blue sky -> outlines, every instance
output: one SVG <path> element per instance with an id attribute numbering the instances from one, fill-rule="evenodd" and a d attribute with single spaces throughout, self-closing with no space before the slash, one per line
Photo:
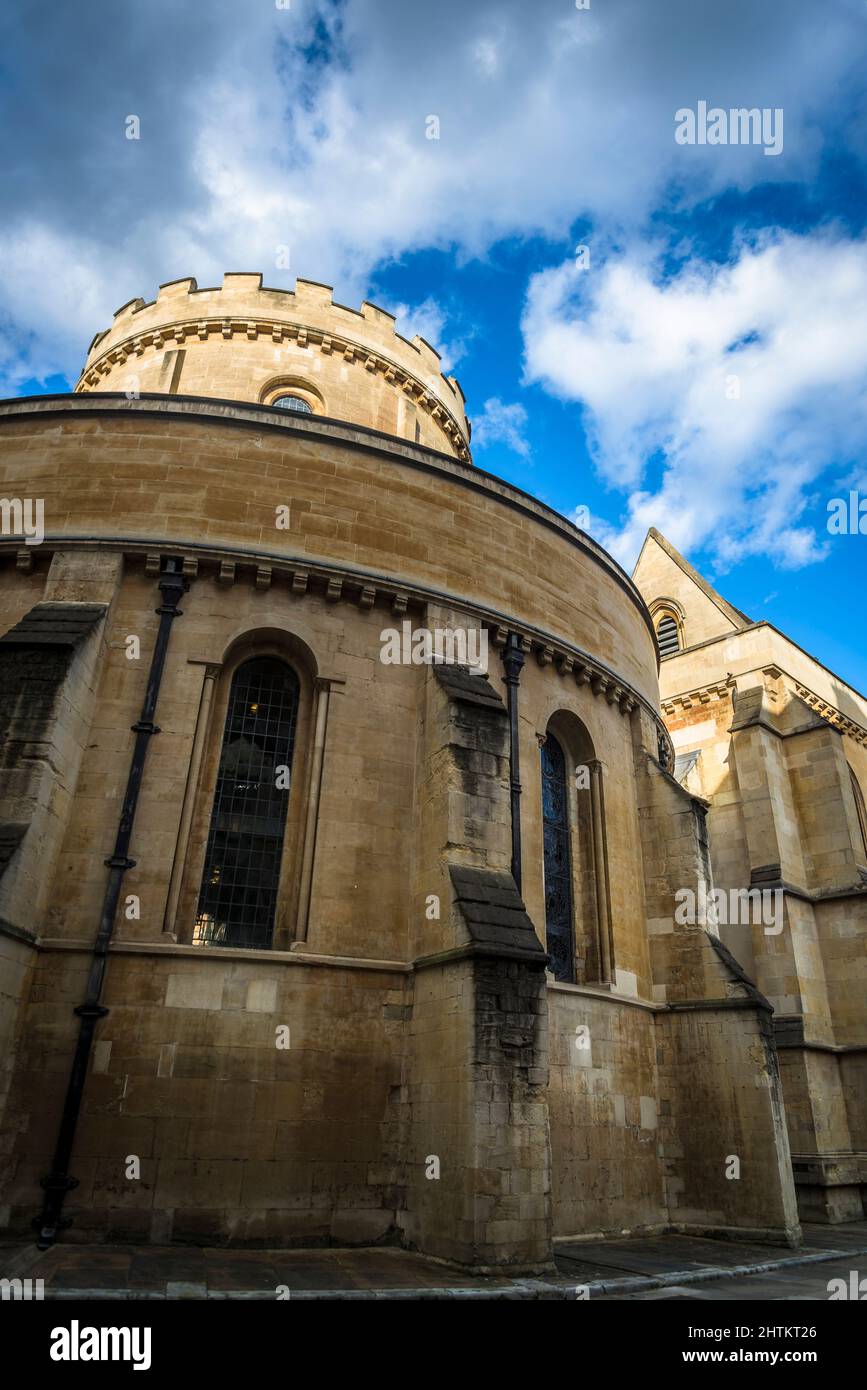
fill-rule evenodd
<path id="1" fill-rule="evenodd" d="M 433 340 L 463 385 L 474 426 L 475 460 L 569 515 L 588 507 L 592 532 L 630 569 L 648 525 L 657 525 L 740 609 L 767 619 L 860 689 L 867 690 L 867 662 L 861 638 L 867 535 L 828 535 L 827 502 L 854 489 L 867 498 L 867 114 L 863 78 L 867 47 L 865 0 L 728 0 L 594 0 L 582 11 L 570 0 L 441 0 L 437 7 L 386 0 L 291 0 L 291 4 L 92 3 L 53 10 L 51 22 L 19 0 L 0 19 L 0 395 L 69 390 L 91 338 L 120 304 L 180 275 L 218 284 L 224 270 L 262 270 L 267 284 L 291 286 L 296 275 L 332 283 L 342 303 L 369 298 L 398 312 L 402 328 Z M 674 113 L 698 104 L 783 111 L 783 151 L 768 157 L 760 145 L 677 145 Z M 140 117 L 140 140 L 124 137 L 129 114 Z"/>

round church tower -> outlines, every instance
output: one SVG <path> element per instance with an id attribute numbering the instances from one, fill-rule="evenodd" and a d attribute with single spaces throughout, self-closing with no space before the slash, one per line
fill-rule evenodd
<path id="1" fill-rule="evenodd" d="M 261 274 L 226 274 L 221 289 L 199 289 L 192 278 L 161 285 L 157 299 L 151 305 L 138 298 L 119 309 L 110 328 L 94 337 L 77 389 L 81 392 L 167 393 L 258 403 L 348 421 L 404 438 L 467 461 L 469 437 L 463 395 L 455 378 L 442 375 L 439 354 L 418 335 L 411 342 L 396 333 L 394 316 L 367 302 L 358 311 L 333 303 L 330 287 L 298 279 L 294 292 L 261 287 Z"/>
<path id="2" fill-rule="evenodd" d="M 9 516 L 21 522 L 0 537 L 0 690 L 13 771 L 0 776 L 0 918 L 17 957 L 11 990 L 27 1002 L 10 1026 L 17 1061 L 6 1113 L 15 1153 L 0 1205 L 17 1229 L 39 1214 L 48 1173 L 47 1241 L 63 1202 L 80 1239 L 103 1229 L 130 1241 L 364 1242 L 392 1238 L 460 1262 L 543 1268 L 554 1235 L 665 1222 L 661 1146 L 649 1140 L 656 1093 L 655 992 L 647 920 L 665 915 L 668 804 L 686 796 L 664 774 L 672 753 L 658 709 L 657 652 L 650 616 L 634 584 L 601 547 L 544 504 L 473 465 L 462 391 L 425 341 L 403 339 L 384 310 L 338 306 L 325 286 L 299 280 L 294 292 L 262 288 L 260 275 L 227 275 L 221 288 L 199 290 L 189 278 L 163 286 L 154 302 L 130 301 L 93 341 L 76 393 L 0 402 L 0 438 Z M 575 1068 L 575 1030 L 591 1025 L 597 1079 Z M 141 1185 L 124 1182 L 123 1158 L 142 1155 Z M 681 876 L 702 850 L 677 840 Z M 708 1196 L 716 1216 L 731 1199 L 723 1181 Z M 629 1122 L 601 1110 L 610 1091 Z M 690 812 L 678 810 L 678 836 L 692 835 Z M 54 1151 L 61 1113 L 73 1127 Z"/>

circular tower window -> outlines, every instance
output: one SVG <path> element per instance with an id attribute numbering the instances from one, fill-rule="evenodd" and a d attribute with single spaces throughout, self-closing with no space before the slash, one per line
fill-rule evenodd
<path id="1" fill-rule="evenodd" d="M 299 396 L 291 394 L 284 394 L 277 397 L 271 404 L 276 407 L 300 413 L 312 413 L 312 408 L 306 400 Z"/>

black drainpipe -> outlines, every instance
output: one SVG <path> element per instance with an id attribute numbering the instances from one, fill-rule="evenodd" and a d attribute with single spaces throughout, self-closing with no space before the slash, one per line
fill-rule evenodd
<path id="1" fill-rule="evenodd" d="M 510 633 L 502 657 L 505 673 L 505 681 L 507 688 L 507 704 L 510 734 L 510 792 L 512 847 L 511 858 L 511 871 L 519 892 L 521 891 L 521 827 L 520 804 L 521 791 L 519 751 L 518 698 L 520 675 L 525 659 L 519 637 L 514 633 Z"/>
<path id="2" fill-rule="evenodd" d="M 160 621 L 139 722 L 131 726 L 136 736 L 123 805 L 112 856 L 105 860 L 109 873 L 85 999 L 74 1011 L 81 1021 L 69 1079 L 51 1173 L 40 1181 L 46 1194 L 42 1214 L 32 1222 L 38 1233 L 37 1247 L 44 1250 L 53 1244 L 61 1229 L 72 1223 L 69 1219 L 61 1220 L 61 1213 L 66 1193 L 79 1184 L 68 1172 L 84 1090 L 89 1059 L 96 1023 L 110 1011 L 100 1003 L 106 970 L 108 948 L 112 935 L 125 872 L 137 863 L 128 853 L 150 738 L 160 731 L 153 721 L 158 699 L 173 618 L 182 615 L 177 605 L 188 584 L 181 572 L 179 560 L 169 559 L 158 583 L 162 601 L 156 611 Z"/>

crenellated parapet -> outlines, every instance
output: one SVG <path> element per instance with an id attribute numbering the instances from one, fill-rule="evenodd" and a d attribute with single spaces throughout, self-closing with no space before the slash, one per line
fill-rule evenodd
<path id="1" fill-rule="evenodd" d="M 299 279 L 294 291 L 263 287 L 261 274 L 225 274 L 221 288 L 199 289 L 194 278 L 165 283 L 152 303 L 133 298 L 119 309 L 110 328 L 94 337 L 76 391 L 122 391 L 130 395 L 155 392 L 272 404 L 282 395 L 296 395 L 315 413 L 395 434 L 468 461 L 470 434 L 461 387 L 454 377 L 443 375 L 439 353 L 419 335 L 410 341 L 396 332 L 394 315 L 366 301 L 358 311 L 333 302 L 331 287 Z"/>

